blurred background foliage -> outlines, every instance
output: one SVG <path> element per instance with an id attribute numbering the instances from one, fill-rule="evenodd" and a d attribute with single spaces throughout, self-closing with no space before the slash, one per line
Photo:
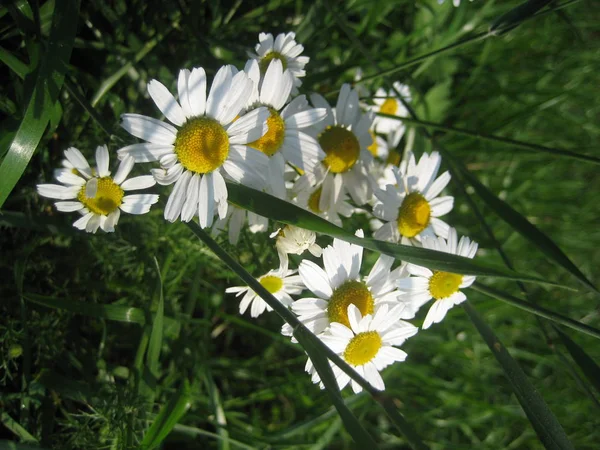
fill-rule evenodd
<path id="1" fill-rule="evenodd" d="M 366 77 L 485 30 L 497 16 L 520 4 L 516 1 L 466 1 L 458 8 L 431 1 L 353 0 L 337 3 L 292 1 L 87 0 L 80 5 L 77 32 L 63 90 L 51 116 L 50 127 L 0 215 L 2 282 L 0 286 L 0 404 L 3 438 L 56 449 L 135 448 L 160 444 L 165 448 L 354 448 L 326 394 L 304 374 L 304 352 L 279 335 L 280 319 L 270 313 L 255 320 L 237 315 L 238 302 L 223 290 L 240 282 L 182 223 L 166 224 L 158 207 L 144 217 L 123 216 L 115 234 L 86 235 L 70 227 L 74 216 L 56 213 L 50 202 L 35 195 L 35 184 L 49 181 L 67 146 L 76 146 L 91 158 L 96 146 L 106 142 L 112 152 L 131 140 L 117 124 L 123 111 L 158 116 L 144 86 L 153 77 L 174 88 L 178 69 L 204 66 L 210 78 L 223 63 L 242 67 L 260 32 L 295 31 L 310 59 L 302 91 L 334 95 L 343 82 L 352 82 L 358 67 Z M 506 34 L 470 43 L 397 72 L 391 79 L 411 85 L 413 104 L 422 119 L 472 131 L 596 156 L 600 134 L 600 48 L 599 43 L 600 3 L 589 0 L 534 18 Z M 455 308 L 445 321 L 406 343 L 409 360 L 384 371 L 387 390 L 409 422 L 430 448 L 535 448 L 542 447 L 496 361 L 462 310 Z M 596 165 L 437 129 L 433 137 L 494 192 L 551 237 L 593 282 L 600 264 L 599 177 Z M 572 360 L 555 330 L 531 315 L 471 290 L 468 298 L 510 350 L 558 418 L 576 448 L 596 448 L 600 439 L 598 390 Z M 29 66 L 43 55 L 55 8 L 54 1 L 9 0 L 0 7 L 0 156 L 4 155 L 21 121 L 34 74 L 21 79 L 15 71 L 15 60 Z M 466 192 L 480 209 L 502 247 L 518 269 L 578 287 L 571 278 L 497 216 L 468 188 Z M 529 300 L 592 326 L 599 326 L 597 295 L 528 285 Z M 348 404 L 382 448 L 407 448 L 407 443 L 368 396 L 344 393 Z M 218 242 L 257 277 L 276 265 L 274 246 L 266 234 L 244 234 L 235 248 L 220 236 Z M 480 242 L 480 259 L 501 262 L 493 242 L 456 184 L 450 188 L 457 200 L 448 222 Z M 590 336 L 565 331 L 593 360 L 600 361 L 600 349 Z M 417 152 L 433 150 L 430 139 L 411 131 Z M 517 296 L 521 289 L 512 281 L 484 280 Z M 177 421 L 170 435 L 156 425 L 156 416 Z M 365 217 L 353 217 L 344 228 L 369 227 Z M 357 48 L 344 26 L 369 52 L 377 67 Z M 374 93 L 381 79 L 364 83 Z M 369 266 L 378 255 L 367 252 Z M 156 324 L 165 324 L 162 336 Z"/>

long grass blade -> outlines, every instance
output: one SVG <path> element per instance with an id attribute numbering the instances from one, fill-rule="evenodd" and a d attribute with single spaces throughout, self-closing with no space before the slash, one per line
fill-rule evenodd
<path id="1" fill-rule="evenodd" d="M 401 245 L 365 238 L 360 238 L 349 232 L 295 205 L 262 192 L 234 183 L 228 183 L 229 201 L 235 205 L 270 219 L 289 224 L 341 239 L 375 251 L 387 254 L 397 259 L 444 271 L 475 275 L 500 277 L 546 284 L 559 285 L 528 275 L 524 275 L 497 265 L 490 264 L 466 258 L 425 249 Z"/>
<path id="2" fill-rule="evenodd" d="M 562 342 L 573 359 L 581 369 L 583 373 L 588 380 L 596 389 L 600 394 L 600 366 L 576 343 L 565 333 L 560 330 L 561 329 L 555 328 Z"/>
<path id="3" fill-rule="evenodd" d="M 159 360 L 163 337 L 164 323 L 164 307 L 163 286 L 158 262 L 155 260 L 157 275 L 157 282 L 154 296 L 157 302 L 157 309 L 153 319 L 146 357 L 146 366 L 150 372 L 154 377 L 158 377 L 159 367 Z"/>
<path id="4" fill-rule="evenodd" d="M 57 0 L 52 22 L 52 27 L 47 48 L 41 61 L 37 76 L 36 83 L 27 105 L 23 119 L 5 157 L 0 166 L 0 209 L 20 178 L 39 143 L 50 120 L 53 111 L 53 107 L 61 90 L 71 53 L 77 25 L 79 2 L 68 0 Z"/>
<path id="5" fill-rule="evenodd" d="M 582 323 L 546 309 L 508 294 L 499 290 L 484 285 L 477 282 L 470 287 L 478 291 L 516 307 L 541 317 L 594 337 L 600 340 L 600 330 L 589 326 Z"/>
<path id="6" fill-rule="evenodd" d="M 502 367 L 507 378 L 517 398 L 538 436 L 547 449 L 570 449 L 574 448 L 560 424 L 543 399 L 531 383 L 519 365 L 512 357 L 493 331 L 482 319 L 469 302 L 464 302 L 463 307 L 466 312 L 495 357 Z"/>
<path id="7" fill-rule="evenodd" d="M 26 442 L 31 442 L 38 443 L 38 440 L 32 435 L 22 426 L 16 421 L 6 412 L 2 412 L 0 415 L 0 421 L 3 425 L 20 439 Z"/>

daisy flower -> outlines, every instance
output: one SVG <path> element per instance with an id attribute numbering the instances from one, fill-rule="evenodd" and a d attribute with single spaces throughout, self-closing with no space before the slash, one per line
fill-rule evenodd
<path id="1" fill-rule="evenodd" d="M 160 161 L 161 168 L 151 170 L 155 178 L 160 185 L 175 184 L 164 211 L 164 219 L 173 222 L 180 217 L 182 221 L 190 221 L 196 213 L 203 228 L 211 226 L 216 210 L 221 219 L 226 216 L 228 205 L 227 200 L 228 194 L 223 172 L 232 180 L 257 189 L 263 189 L 268 161 L 264 154 L 245 145 L 260 138 L 267 130 L 266 120 L 269 116 L 269 109 L 261 107 L 236 119 L 252 94 L 253 83 L 244 72 L 239 72 L 232 66 L 223 66 L 216 74 L 207 98 L 207 81 L 204 69 L 180 70 L 178 80 L 179 103 L 165 86 L 155 79 L 148 84 L 148 93 L 160 110 L 173 125 L 140 114 L 123 114 L 121 125 L 126 131 L 147 142 L 128 146 L 119 150 L 120 158 L 131 155 L 136 162 Z"/>
<path id="2" fill-rule="evenodd" d="M 314 256 L 319 258 L 322 254 L 322 248 L 316 242 L 316 233 L 312 231 L 290 225 L 286 226 L 277 230 L 269 236 L 276 239 L 276 247 L 280 260 L 281 268 L 286 271 L 289 261 L 288 254 L 293 254 L 300 255 L 308 250 Z"/>
<path id="3" fill-rule="evenodd" d="M 418 309 L 433 298 L 434 302 L 427 314 L 422 329 L 428 329 L 432 323 L 439 323 L 445 316 L 448 310 L 466 300 L 466 295 L 459 290 L 472 285 L 476 278 L 475 276 L 463 275 L 440 271 L 433 271 L 424 267 L 408 264 L 407 269 L 411 276 L 397 281 L 399 289 L 405 292 L 404 296 L 414 303 L 414 308 Z M 440 237 L 427 237 L 422 240 L 423 248 L 429 249 L 470 258 L 474 257 L 478 247 L 477 243 L 464 236 L 458 242 L 455 228 L 450 228 L 447 240 Z"/>
<path id="4" fill-rule="evenodd" d="M 86 159 L 78 149 L 71 147 L 64 152 L 67 161 L 62 164 L 65 168 L 55 170 L 55 177 L 61 184 L 41 184 L 37 186 L 37 193 L 44 197 L 61 200 L 55 203 L 57 210 L 64 212 L 78 212 L 83 216 L 72 224 L 75 228 L 89 232 L 94 233 L 100 228 L 106 232 L 113 232 L 122 211 L 132 214 L 144 214 L 148 212 L 151 206 L 158 201 L 158 194 L 142 194 L 124 195 L 128 191 L 144 189 L 154 186 L 156 180 L 150 175 L 142 176 L 126 179 L 134 165 L 134 159 L 129 157 L 122 160 L 113 178 L 109 169 L 109 154 L 106 146 L 99 146 L 96 150 L 96 169 L 92 169 Z"/>
<path id="5" fill-rule="evenodd" d="M 372 161 L 372 157 L 367 147 L 373 143 L 369 130 L 372 120 L 372 113 L 363 114 L 360 110 L 357 91 L 350 88 L 350 84 L 344 84 L 340 91 L 334 111 L 324 98 L 316 93 L 311 96 L 311 101 L 314 106 L 325 108 L 328 112 L 326 118 L 311 130 L 317 139 L 326 156 L 322 163 L 318 165 L 313 173 L 309 174 L 313 181 L 313 185 L 322 183 L 323 187 L 319 209 L 327 211 L 340 200 L 343 192 L 347 192 L 359 207 L 369 201 L 373 194 L 372 187 L 373 180 L 368 171 L 368 164 Z"/>
<path id="6" fill-rule="evenodd" d="M 453 204 L 453 196 L 447 196 L 437 197 L 450 181 L 450 175 L 448 171 L 437 177 L 442 158 L 437 151 L 430 154 L 423 154 L 417 165 L 414 156 L 411 152 L 406 160 L 401 162 L 400 167 L 390 167 L 395 179 L 395 184 L 388 184 L 384 190 L 378 189 L 375 193 L 378 200 L 375 204 L 373 210 L 373 215 L 386 223 L 373 234 L 376 239 L 387 240 L 404 244 L 418 244 L 424 236 L 437 236 L 447 237 L 449 226 L 439 218 L 452 210 Z"/>
<path id="7" fill-rule="evenodd" d="M 415 326 L 401 320 L 403 305 L 398 305 L 390 309 L 385 304 L 378 307 L 374 314 L 363 315 L 355 305 L 350 304 L 347 311 L 348 325 L 334 322 L 320 338 L 330 348 L 341 357 L 375 388 L 383 391 L 385 387 L 380 371 L 395 362 L 401 362 L 406 359 L 407 353 L 395 347 L 402 345 L 406 339 L 416 334 L 418 330 Z M 335 365 L 331 364 L 332 369 L 340 390 L 350 382 L 354 393 L 362 392 L 362 387 Z M 320 377 L 309 358 L 305 367 L 307 371 L 312 374 L 312 382 L 321 383 Z"/>
<path id="8" fill-rule="evenodd" d="M 372 314 L 378 305 L 385 304 L 398 305 L 401 292 L 397 290 L 395 279 L 406 275 L 403 267 L 390 271 L 394 259 L 382 254 L 364 281 L 360 277 L 363 247 L 334 238 L 333 245 L 323 249 L 323 261 L 324 269 L 309 260 L 302 260 L 298 270 L 305 285 L 316 297 L 298 299 L 292 305 L 291 310 L 297 314 L 300 321 L 312 332 L 317 335 L 322 334 L 331 323 L 337 322 L 350 327 L 347 311 L 350 304 L 355 305 L 363 315 Z M 281 331 L 285 335 L 291 335 L 291 327 L 286 324 Z M 362 230 L 358 230 L 357 236 L 363 237 Z M 409 311 L 409 317 L 415 315 Z"/>
<path id="9" fill-rule="evenodd" d="M 284 70 L 288 69 L 293 77 L 294 95 L 297 91 L 297 88 L 301 86 L 302 82 L 300 79 L 306 75 L 304 68 L 311 58 L 304 56 L 300 56 L 305 48 L 296 42 L 294 32 L 282 33 L 278 35 L 274 38 L 271 33 L 260 33 L 259 35 L 259 42 L 255 47 L 255 53 L 249 53 L 249 57 L 257 61 L 262 74 L 266 73 L 271 61 L 275 60 L 279 60 L 282 64 Z"/>
<path id="10" fill-rule="evenodd" d="M 376 92 L 373 100 L 374 105 L 368 108 L 375 113 L 382 113 L 401 117 L 405 117 L 409 115 L 407 109 L 398 98 L 397 91 L 401 94 L 402 98 L 406 101 L 411 101 L 411 96 L 409 86 L 396 82 L 392 85 L 396 88 L 386 92 L 383 88 L 379 88 Z M 405 128 L 404 124 L 399 120 L 378 116 L 376 116 L 373 122 L 373 128 L 378 133 L 387 134 L 391 132 L 401 133 L 398 139 L 404 134 Z"/>
<path id="11" fill-rule="evenodd" d="M 291 295 L 298 295 L 303 291 L 304 285 L 301 279 L 298 275 L 294 275 L 297 271 L 279 269 L 270 271 L 266 274 L 258 278 L 259 283 L 278 300 L 287 307 L 293 302 Z M 234 293 L 238 297 L 243 296 L 239 306 L 239 313 L 243 315 L 249 306 L 251 317 L 255 318 L 262 314 L 265 310 L 269 312 L 273 310 L 261 297 L 248 286 L 238 286 L 225 289 L 227 293 Z"/>
<path id="12" fill-rule="evenodd" d="M 268 129 L 265 135 L 247 145 L 263 153 L 268 157 L 267 192 L 279 198 L 286 198 L 286 189 L 284 175 L 286 161 L 303 171 L 313 171 L 315 167 L 326 156 L 315 139 L 301 130 L 313 126 L 324 119 L 327 113 L 325 108 L 308 108 L 308 103 L 304 96 L 297 97 L 284 108 L 289 98 L 293 84 L 293 75 L 289 69 L 285 70 L 280 60 L 273 58 L 262 77 L 258 61 L 251 58 L 244 69 L 248 76 L 254 83 L 255 88 L 252 95 L 248 101 L 248 111 L 252 111 L 256 108 L 265 107 L 269 109 L 270 115 L 267 121 Z"/>
<path id="13" fill-rule="evenodd" d="M 297 180 L 293 190 L 300 190 L 299 194 L 292 201 L 302 208 L 322 217 L 339 226 L 343 225 L 340 216 L 349 217 L 355 212 L 355 208 L 348 202 L 348 197 L 346 193 L 342 193 L 334 205 L 329 204 L 325 206 L 329 208 L 325 210 L 321 210 L 321 198 L 323 190 L 323 185 L 310 186 L 310 182 L 305 182 L 306 179 L 304 175 Z M 302 189 L 297 188 L 302 185 Z"/>

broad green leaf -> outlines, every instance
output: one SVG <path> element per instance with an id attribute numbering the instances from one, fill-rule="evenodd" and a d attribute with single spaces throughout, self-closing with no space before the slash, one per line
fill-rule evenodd
<path id="1" fill-rule="evenodd" d="M 317 354 L 317 362 L 313 361 L 316 368 L 318 363 L 324 374 L 330 369 L 328 363 L 324 369 L 320 363 L 320 356 L 328 358 L 355 381 L 379 403 L 383 403 L 386 397 L 384 393 L 376 390 L 342 359 L 313 335 L 298 319 L 289 309 L 282 304 L 271 294 L 250 274 L 212 239 L 209 234 L 205 231 L 195 222 L 187 222 L 188 226 L 206 245 L 210 249 L 274 310 L 283 320 L 291 326 L 299 342 L 305 341 L 311 348 L 304 350 Z M 406 437 L 409 443 L 415 448 L 427 448 L 417 436 L 418 446 L 413 445 L 413 439 L 416 435 L 412 429 L 406 431 L 405 427 L 411 427 L 404 422 L 396 422 L 395 418 L 398 414 L 388 416 L 391 420 Z M 312 352 L 313 345 L 318 352 Z M 339 412 L 338 405 L 334 403 Z"/>
<path id="2" fill-rule="evenodd" d="M 565 270 L 570 273 L 589 289 L 596 293 L 600 293 L 597 289 L 571 261 L 553 241 L 521 214 L 514 209 L 507 203 L 494 194 L 491 190 L 481 183 L 476 176 L 471 173 L 463 164 L 448 152 L 440 148 L 447 162 L 454 166 L 464 177 L 486 204 L 491 209 L 503 220 L 516 231 L 533 244 L 553 262 Z"/>
<path id="3" fill-rule="evenodd" d="M 77 25 L 79 1 L 58 0 L 53 16 L 52 27 L 47 47 L 37 73 L 36 83 L 27 105 L 23 119 L 6 155 L 0 166 L 0 209 L 17 182 L 20 178 L 39 143 L 42 138 L 53 112 L 53 107 L 61 90 L 70 57 Z"/>
<path id="4" fill-rule="evenodd" d="M 516 307 L 570 328 L 600 339 L 600 330 L 589 326 L 582 323 L 546 309 L 503 292 L 476 282 L 471 287 L 476 290 L 492 297 L 498 299 Z"/>
<path id="5" fill-rule="evenodd" d="M 529 380 L 519 365 L 512 357 L 493 331 L 482 319 L 469 302 L 464 302 L 462 306 L 501 366 L 517 398 L 538 436 L 547 449 L 574 449 L 562 427 L 543 399 Z"/>
<path id="6" fill-rule="evenodd" d="M 18 77 L 22 79 L 26 76 L 29 71 L 29 67 L 18 58 L 4 48 L 0 47 L 0 61 L 8 66 Z"/>
<path id="7" fill-rule="evenodd" d="M 168 435 L 177 423 L 191 406 L 189 387 L 187 380 L 183 382 L 179 389 L 166 405 L 162 408 L 152 424 L 144 436 L 140 448 L 147 450 L 153 449 L 160 445 Z"/>
<path id="8" fill-rule="evenodd" d="M 232 204 L 273 220 L 293 225 L 344 240 L 371 250 L 383 253 L 398 259 L 438 270 L 465 274 L 500 277 L 546 284 L 559 285 L 531 276 L 521 274 L 498 265 L 490 264 L 467 258 L 426 249 L 407 246 L 366 238 L 360 238 L 320 217 L 293 204 L 270 195 L 235 183 L 227 183 L 229 195 L 228 199 Z"/>
<path id="9" fill-rule="evenodd" d="M 576 343 L 566 334 L 556 327 L 555 329 L 570 355 L 580 368 L 588 380 L 596 389 L 600 394 L 600 368 L 596 362 Z"/>

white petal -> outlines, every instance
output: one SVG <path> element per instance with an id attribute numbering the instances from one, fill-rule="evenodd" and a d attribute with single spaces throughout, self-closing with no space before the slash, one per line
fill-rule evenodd
<path id="1" fill-rule="evenodd" d="M 86 214 L 80 218 L 75 222 L 73 224 L 74 227 L 80 230 L 85 230 L 87 225 L 90 220 L 94 215 L 95 214 L 90 212 Z"/>
<path id="2" fill-rule="evenodd" d="M 119 159 L 123 159 L 127 155 L 132 156 L 137 163 L 144 162 L 151 162 L 159 160 L 163 156 L 169 154 L 173 154 L 173 146 L 169 145 L 146 143 L 140 143 L 127 146 L 120 149 L 117 152 Z"/>
<path id="3" fill-rule="evenodd" d="M 268 109 L 263 107 L 255 109 L 244 115 L 234 122 L 231 125 L 227 130 L 227 132 L 230 138 L 230 144 L 245 144 L 256 141 L 264 135 L 268 129 L 267 123 L 270 113 Z"/>
<path id="4" fill-rule="evenodd" d="M 329 280 L 324 270 L 311 261 L 307 260 L 303 260 L 300 265 L 298 270 L 303 282 L 308 289 L 318 296 L 325 299 L 329 299 L 333 292 L 329 283 Z"/>
<path id="5" fill-rule="evenodd" d="M 234 119 L 245 106 L 252 93 L 253 83 L 247 76 L 245 72 L 239 72 L 231 79 L 231 86 L 228 91 L 226 98 L 220 106 L 221 109 L 215 118 L 222 124 L 226 125 L 232 122 Z"/>
<path id="6" fill-rule="evenodd" d="M 187 191 L 187 186 L 192 175 L 190 171 L 185 171 L 179 178 L 175 184 L 175 186 L 169 197 L 167 204 L 164 211 L 164 217 L 167 221 L 174 222 L 179 217 L 184 203 Z"/>
<path id="7" fill-rule="evenodd" d="M 374 364 L 370 363 L 364 364 L 365 377 L 370 384 L 374 387 L 379 390 L 384 390 L 385 388 L 384 382 L 376 368 Z"/>
<path id="8" fill-rule="evenodd" d="M 321 121 L 326 117 L 327 111 L 325 108 L 313 108 L 297 113 L 290 117 L 285 120 L 286 127 L 293 128 L 303 128 L 307 127 L 312 126 Z"/>
<path id="9" fill-rule="evenodd" d="M 171 125 L 156 119 L 137 114 L 128 113 L 121 115 L 121 126 L 127 131 L 134 136 L 154 144 L 170 145 L 174 143 L 177 133 L 177 129 Z"/>
<path id="10" fill-rule="evenodd" d="M 152 204 L 146 203 L 122 203 L 119 208 L 124 211 L 130 214 L 138 215 L 145 214 L 150 210 Z"/>
<path id="11" fill-rule="evenodd" d="M 178 126 L 180 126 L 184 124 L 186 120 L 186 116 L 183 110 L 175 98 L 163 84 L 156 80 L 152 80 L 147 84 L 147 89 L 149 94 L 157 106 L 169 121 Z"/>
<path id="12" fill-rule="evenodd" d="M 189 222 L 194 216 L 198 211 L 198 202 L 200 185 L 201 175 L 199 174 L 193 174 L 188 186 L 187 191 L 186 198 L 184 204 L 182 208 L 181 217 L 182 222 Z"/>
<path id="13" fill-rule="evenodd" d="M 82 187 L 78 186 L 65 186 L 53 184 L 41 184 L 36 186 L 38 194 L 44 197 L 60 200 L 66 200 L 75 199 Z"/>
<path id="14" fill-rule="evenodd" d="M 177 86 L 178 90 L 179 102 L 184 113 L 187 118 L 194 116 L 193 110 L 190 105 L 189 98 L 188 82 L 190 75 L 190 71 L 187 69 L 181 69 L 178 76 L 178 82 Z"/>
<path id="15" fill-rule="evenodd" d="M 211 173 L 207 173 L 202 178 L 200 182 L 198 203 L 199 201 L 199 223 L 202 228 L 211 227 L 214 214 L 214 191 L 213 178 Z"/>
<path id="16" fill-rule="evenodd" d="M 123 190 L 128 191 L 132 190 L 145 189 L 154 186 L 156 183 L 156 181 L 152 175 L 143 175 L 145 176 L 140 176 L 129 179 L 125 181 L 120 185 Z"/>
<path id="17" fill-rule="evenodd" d="M 231 84 L 232 75 L 231 71 L 231 67 L 226 65 L 221 67 L 216 74 L 213 80 L 206 104 L 206 115 L 216 119 L 221 114 L 225 104 Z"/>
<path id="18" fill-rule="evenodd" d="M 433 199 L 430 203 L 431 211 L 431 215 L 435 217 L 443 216 L 451 211 L 453 207 L 454 202 L 454 198 L 451 196 L 443 196 L 445 197 L 440 197 Z"/>
<path id="19" fill-rule="evenodd" d="M 157 203 L 159 196 L 156 194 L 135 194 L 124 196 L 122 200 L 124 204 L 147 204 L 151 205 Z"/>
<path id="20" fill-rule="evenodd" d="M 125 180 L 133 168 L 135 162 L 131 156 L 127 156 L 121 161 L 113 180 L 116 184 L 121 185 Z"/>
<path id="21" fill-rule="evenodd" d="M 71 186 L 78 186 L 80 187 L 86 184 L 86 180 L 83 178 L 73 173 L 69 169 L 66 169 L 55 172 L 55 177 L 57 181 L 63 184 Z"/>
<path id="22" fill-rule="evenodd" d="M 225 218 L 228 208 L 228 191 L 223 177 L 219 171 L 214 171 L 213 173 L 214 198 L 217 205 L 219 217 L 221 219 Z"/>
<path id="23" fill-rule="evenodd" d="M 188 99 L 191 111 L 194 116 L 201 116 L 206 114 L 206 89 L 207 85 L 206 74 L 202 67 L 192 69 L 192 70 L 188 78 Z"/>
<path id="24" fill-rule="evenodd" d="M 109 155 L 107 145 L 98 146 L 96 150 L 96 161 L 98 173 L 98 177 L 105 177 L 110 175 L 109 166 Z"/>
<path id="25" fill-rule="evenodd" d="M 65 212 L 71 212 L 78 211 L 84 208 L 83 204 L 77 201 L 64 201 L 60 202 L 56 202 L 55 205 L 58 211 Z"/>
<path id="26" fill-rule="evenodd" d="M 426 200 L 430 201 L 439 195 L 443 189 L 447 186 L 451 178 L 451 177 L 448 171 L 446 171 L 435 180 L 427 190 L 425 194 Z"/>
<path id="27" fill-rule="evenodd" d="M 71 147 L 64 151 L 64 154 L 66 158 L 72 165 L 75 168 L 81 173 L 88 178 L 92 177 L 91 169 L 88 162 L 82 154 L 76 147 Z"/>

